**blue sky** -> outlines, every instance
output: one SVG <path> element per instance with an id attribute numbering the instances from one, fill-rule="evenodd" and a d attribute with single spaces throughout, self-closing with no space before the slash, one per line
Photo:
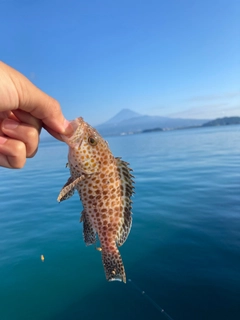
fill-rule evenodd
<path id="1" fill-rule="evenodd" d="M 65 115 L 69 120 L 81 115 L 93 125 L 99 124 L 109 119 L 125 107 L 144 114 L 193 118 L 212 118 L 231 115 L 240 115 L 240 2 L 236 0 L 204 0 L 200 1 L 168 0 L 98 0 L 64 0 L 0 0 L 0 59 L 14 67 L 23 73 L 40 88 L 57 99 L 61 105 Z"/>

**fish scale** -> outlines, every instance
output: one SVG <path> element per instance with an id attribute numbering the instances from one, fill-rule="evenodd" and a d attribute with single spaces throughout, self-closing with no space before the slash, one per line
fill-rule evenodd
<path id="1" fill-rule="evenodd" d="M 98 236 L 101 246 L 102 259 L 106 277 L 108 281 L 118 280 L 126 283 L 126 278 L 125 271 L 121 256 L 118 249 L 126 240 L 129 234 L 132 223 L 132 200 L 134 177 L 131 173 L 132 169 L 129 168 L 129 164 L 120 158 L 115 158 L 112 154 L 106 141 L 101 137 L 99 133 L 81 118 L 78 118 L 71 122 L 74 132 L 72 136 L 68 137 L 63 136 L 63 140 L 69 145 L 68 164 L 71 175 L 67 182 L 62 189 L 58 197 L 58 201 L 62 201 L 71 197 L 76 189 L 78 192 L 84 208 L 82 212 L 80 221 L 83 222 L 83 235 L 86 245 L 95 244 Z"/>

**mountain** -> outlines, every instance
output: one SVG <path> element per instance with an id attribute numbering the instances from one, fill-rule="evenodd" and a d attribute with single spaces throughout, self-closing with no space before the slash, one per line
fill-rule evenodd
<path id="1" fill-rule="evenodd" d="M 158 116 L 154 116 L 142 115 L 131 110 L 127 109 L 123 109 L 116 115 L 112 118 L 106 122 L 100 125 L 96 126 L 96 128 L 101 134 L 106 136 L 111 135 L 117 135 L 135 133 L 139 133 L 145 130 L 153 129 L 157 128 L 161 128 L 165 130 L 177 129 L 179 128 L 195 126 L 200 126 L 208 120 L 185 119 L 175 118 L 171 118 Z"/>
<path id="2" fill-rule="evenodd" d="M 141 116 L 141 114 L 135 112 L 129 109 L 123 109 L 119 112 L 113 117 L 103 124 L 116 124 L 122 121 L 132 119 L 130 118 L 135 118 Z"/>
<path id="3" fill-rule="evenodd" d="M 204 126 L 216 126 L 229 125 L 240 124 L 240 117 L 225 117 L 223 118 L 219 118 L 215 120 L 211 121 L 208 122 L 202 125 L 202 126 L 206 127 Z"/>

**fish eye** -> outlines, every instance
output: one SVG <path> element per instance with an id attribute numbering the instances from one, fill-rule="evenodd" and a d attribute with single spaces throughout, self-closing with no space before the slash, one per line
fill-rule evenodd
<path id="1" fill-rule="evenodd" d="M 98 142 L 96 138 L 92 136 L 91 135 L 88 139 L 88 143 L 92 146 L 96 146 Z"/>

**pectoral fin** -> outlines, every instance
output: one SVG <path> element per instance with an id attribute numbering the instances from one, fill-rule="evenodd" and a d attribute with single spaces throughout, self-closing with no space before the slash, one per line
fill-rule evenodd
<path id="1" fill-rule="evenodd" d="M 81 176 L 74 180 L 73 179 L 72 177 L 69 178 L 66 184 L 65 184 L 60 192 L 58 197 L 57 200 L 59 202 L 69 199 L 74 193 L 74 190 L 77 184 L 86 178 L 85 177 L 83 174 L 82 176 Z"/>

